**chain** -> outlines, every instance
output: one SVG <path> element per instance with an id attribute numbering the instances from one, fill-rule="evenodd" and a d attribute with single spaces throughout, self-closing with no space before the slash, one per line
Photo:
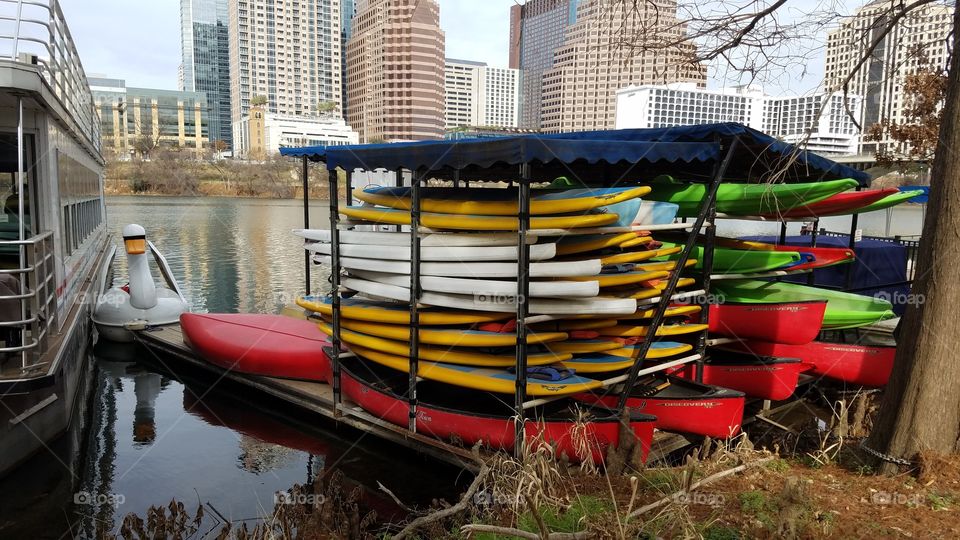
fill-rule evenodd
<path id="1" fill-rule="evenodd" d="M 867 447 L 864 440 L 860 443 L 859 447 L 869 454 L 881 460 L 903 466 L 913 466 L 914 464 L 912 461 L 900 458 L 885 454 Z"/>

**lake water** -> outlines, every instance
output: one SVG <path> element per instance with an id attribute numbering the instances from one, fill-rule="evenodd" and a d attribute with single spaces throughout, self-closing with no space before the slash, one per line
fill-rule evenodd
<path id="1" fill-rule="evenodd" d="M 387 518 L 398 515 L 395 507 L 375 486 L 381 481 L 405 501 L 424 503 L 437 496 L 452 497 L 457 491 L 457 472 L 405 450 L 347 430 L 332 429 L 322 418 L 304 417 L 276 403 L 255 398 L 239 388 L 221 384 L 209 393 L 210 377 L 168 368 L 165 359 L 152 357 L 148 351 L 99 344 L 91 364 L 89 401 L 69 433 L 44 453 L 0 483 L 0 538 L 97 537 L 97 530 L 114 530 L 128 512 L 144 513 L 151 505 L 164 505 L 175 498 L 192 511 L 199 501 L 207 503 L 227 520 L 254 520 L 271 511 L 275 492 L 341 470 L 348 485 L 361 488 L 365 505 Z M 289 232 L 302 226 L 301 202 L 204 198 L 116 197 L 107 199 L 109 226 L 117 237 L 123 224 L 139 223 L 166 256 L 194 311 L 275 313 L 304 291 L 302 243 Z M 920 234 L 921 208 L 910 206 L 894 210 L 890 234 Z M 725 220 L 719 225 L 721 235 L 778 234 L 779 224 Z M 864 235 L 884 234 L 887 221 L 886 212 L 877 212 L 860 218 Z M 326 228 L 329 219 L 326 202 L 314 203 L 310 219 L 316 228 Z M 328 271 L 315 267 L 311 288 L 315 291 L 328 291 Z M 834 231 L 849 231 L 849 218 L 829 218 L 820 225 Z M 122 277 L 125 263 L 121 256 L 116 267 Z M 800 224 L 790 224 L 790 234 L 797 234 Z M 81 504 L 86 497 L 100 504 Z"/>
<path id="2" fill-rule="evenodd" d="M 209 375 L 186 372 L 145 350 L 100 343 L 96 349 L 90 377 L 91 397 L 81 419 L 61 441 L 0 483 L 0 538 L 99 537 L 98 530 L 115 531 L 124 515 L 179 499 L 191 513 L 202 500 L 230 521 L 258 519 L 272 511 L 275 493 L 340 470 L 348 488 L 360 487 L 364 506 L 386 519 L 401 516 L 396 507 L 376 486 L 380 481 L 406 502 L 426 504 L 434 497 L 451 497 L 457 493 L 457 472 L 399 447 L 344 429 L 333 429 L 322 417 L 304 416 L 278 403 L 260 400 L 240 388 L 219 384 L 211 392 Z M 274 313 L 304 291 L 302 242 L 289 231 L 302 226 L 302 207 L 299 201 L 117 197 L 107 199 L 108 223 L 116 238 L 124 224 L 139 223 L 167 258 L 194 311 Z M 316 204 L 312 218 L 317 226 L 327 225 L 326 204 Z M 327 290 L 327 273 L 315 272 L 313 290 Z M 125 264 L 121 256 L 116 267 L 122 277 Z"/>

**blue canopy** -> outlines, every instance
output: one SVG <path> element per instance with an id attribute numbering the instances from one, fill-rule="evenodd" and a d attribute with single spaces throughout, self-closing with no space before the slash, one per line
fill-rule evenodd
<path id="1" fill-rule="evenodd" d="M 870 180 L 867 174 L 797 148 L 741 124 L 717 124 L 663 128 L 580 132 L 450 141 L 422 141 L 405 143 L 293 148 L 280 149 L 283 155 L 302 157 L 325 162 L 330 169 L 405 169 L 429 172 L 430 177 L 492 180 L 516 178 L 519 164 L 530 163 L 533 180 L 549 180 L 558 176 L 574 176 L 587 183 L 615 183 L 667 173 L 692 179 L 711 177 L 716 164 L 726 154 L 725 149 L 735 137 L 740 143 L 726 178 L 744 181 L 810 181 L 841 178 L 854 178 L 865 184 Z"/>

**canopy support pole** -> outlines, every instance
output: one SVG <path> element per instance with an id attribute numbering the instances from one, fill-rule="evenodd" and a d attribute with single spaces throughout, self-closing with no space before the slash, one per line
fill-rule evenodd
<path id="1" fill-rule="evenodd" d="M 710 224 L 707 228 L 703 256 L 703 267 L 702 288 L 709 293 L 714 265 L 714 252 L 716 241 L 716 195 L 706 204 L 705 213 Z M 699 336 L 696 350 L 699 356 L 696 362 L 695 375 L 695 381 L 702 383 L 709 330 L 704 329 Z M 701 308 L 700 319 L 701 324 L 709 325 L 710 298 L 708 293 L 700 303 Z M 716 192 L 725 172 L 720 172 L 721 163 L 714 167 L 714 177 L 709 189 Z M 696 237 L 699 233 L 699 228 L 691 231 L 691 236 Z M 682 266 L 678 264 L 674 273 L 679 274 Z M 648 339 L 653 339 L 654 333 L 648 333 Z M 660 302 L 665 305 L 669 302 Z M 646 353 L 639 358 L 644 358 Z M 705 210 L 701 209 L 701 215 Z"/>
<path id="2" fill-rule="evenodd" d="M 352 179 L 353 171 L 349 170 L 345 172 L 346 188 L 345 199 L 347 207 L 353 205 L 353 193 L 352 195 L 353 188 Z"/>
<path id="3" fill-rule="evenodd" d="M 529 162 L 520 166 L 520 179 L 518 193 L 518 255 L 516 309 L 516 353 L 515 372 L 516 376 L 515 395 L 515 443 L 514 450 L 516 458 L 521 456 L 525 445 L 525 418 L 524 405 L 526 398 L 528 352 L 526 320 L 529 312 L 529 273 L 530 247 L 527 241 L 527 235 L 530 224 L 530 186 L 531 168 Z"/>
<path id="4" fill-rule="evenodd" d="M 332 365 L 333 399 L 334 417 L 338 418 L 341 414 L 341 379 L 340 358 L 341 344 L 340 311 L 341 307 L 339 241 L 339 215 L 337 169 L 328 169 L 329 199 L 329 218 L 331 241 L 331 274 L 330 278 L 331 288 L 332 324 L 333 329 L 331 361 Z"/>
<path id="5" fill-rule="evenodd" d="M 303 156 L 302 161 L 302 168 L 301 175 L 303 194 L 303 229 L 310 229 L 309 208 L 309 165 L 307 156 Z M 309 296 L 311 293 L 311 252 L 304 250 L 304 257 L 305 295 Z"/>
<path id="6" fill-rule="evenodd" d="M 811 248 L 816 248 L 819 230 L 819 217 L 815 217 L 813 223 L 813 227 L 810 234 L 811 238 Z M 816 281 L 815 276 L 815 270 L 812 270 L 808 276 L 808 286 L 814 286 Z"/>
<path id="7" fill-rule="evenodd" d="M 851 225 L 849 243 L 849 248 L 855 255 L 856 233 L 858 227 L 859 217 L 859 213 L 853 213 L 851 219 Z M 846 285 L 844 290 L 849 290 L 853 287 L 854 271 L 858 261 L 854 257 L 854 260 L 851 264 L 847 265 L 846 278 Z M 855 191 L 861 191 L 861 187 L 858 185 Z"/>
<path id="8" fill-rule="evenodd" d="M 409 337 L 408 420 L 408 428 L 410 432 L 416 433 L 417 405 L 417 381 L 420 335 L 420 322 L 418 304 L 420 297 L 420 267 L 421 259 L 420 248 L 421 244 L 419 231 L 421 199 L 420 189 L 423 173 L 422 169 L 414 171 L 411 180 L 410 241 Z"/>
<path id="9" fill-rule="evenodd" d="M 676 271 L 672 272 L 661 298 L 668 298 L 672 296 L 680 279 L 680 271 L 685 265 L 695 244 L 699 232 L 702 228 L 712 208 L 715 213 L 715 202 L 719 186 L 731 162 L 739 142 L 739 138 L 735 137 L 731 142 L 726 154 L 709 185 L 706 197 L 701 204 L 700 210 L 685 244 L 680 256 L 675 265 Z M 626 403 L 638 379 L 641 366 L 658 332 L 670 303 L 661 299 L 658 303 L 655 313 L 647 331 L 647 336 L 635 350 L 632 365 L 627 376 L 627 384 L 624 386 L 618 401 L 617 412 L 619 416 L 626 407 Z M 708 310 L 703 310 L 700 317 L 704 317 Z"/>

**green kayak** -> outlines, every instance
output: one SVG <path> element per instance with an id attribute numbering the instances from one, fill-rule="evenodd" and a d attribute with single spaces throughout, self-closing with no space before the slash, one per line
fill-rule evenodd
<path id="1" fill-rule="evenodd" d="M 798 252 L 782 251 L 743 250 L 723 248 L 714 248 L 713 271 L 723 273 L 751 273 L 772 271 L 796 264 L 801 261 L 801 256 Z M 691 258 L 698 259 L 695 268 L 702 269 L 703 263 L 704 247 L 696 245 L 691 254 Z M 680 253 L 653 259 L 654 260 L 674 260 L 679 259 Z M 682 247 L 684 245 L 667 242 L 663 242 L 663 248 Z"/>
<path id="2" fill-rule="evenodd" d="M 889 208 L 908 201 L 923 194 L 923 191 L 916 190 L 914 191 L 907 191 L 893 194 L 883 198 L 878 201 L 855 210 L 856 213 L 866 213 Z M 849 214 L 849 211 L 844 214 Z"/>
<path id="3" fill-rule="evenodd" d="M 850 179 L 810 183 L 778 184 L 758 184 L 724 183 L 719 185 L 717 197 L 717 211 L 721 213 L 748 216 L 753 215 L 774 214 L 788 210 L 801 205 L 819 201 L 857 186 L 857 181 Z M 657 179 L 651 184 L 652 190 L 645 198 L 650 200 L 677 203 L 680 207 L 678 217 L 697 217 L 701 201 L 706 195 L 706 184 L 682 183 L 669 178 L 664 180 Z"/>
<path id="4" fill-rule="evenodd" d="M 826 329 L 840 329 L 861 327 L 895 317 L 891 304 L 887 301 L 871 297 L 788 283 L 751 280 L 712 281 L 711 293 L 721 296 L 728 302 L 753 303 L 766 303 L 793 302 L 815 300 L 828 300 L 822 327 Z"/>

